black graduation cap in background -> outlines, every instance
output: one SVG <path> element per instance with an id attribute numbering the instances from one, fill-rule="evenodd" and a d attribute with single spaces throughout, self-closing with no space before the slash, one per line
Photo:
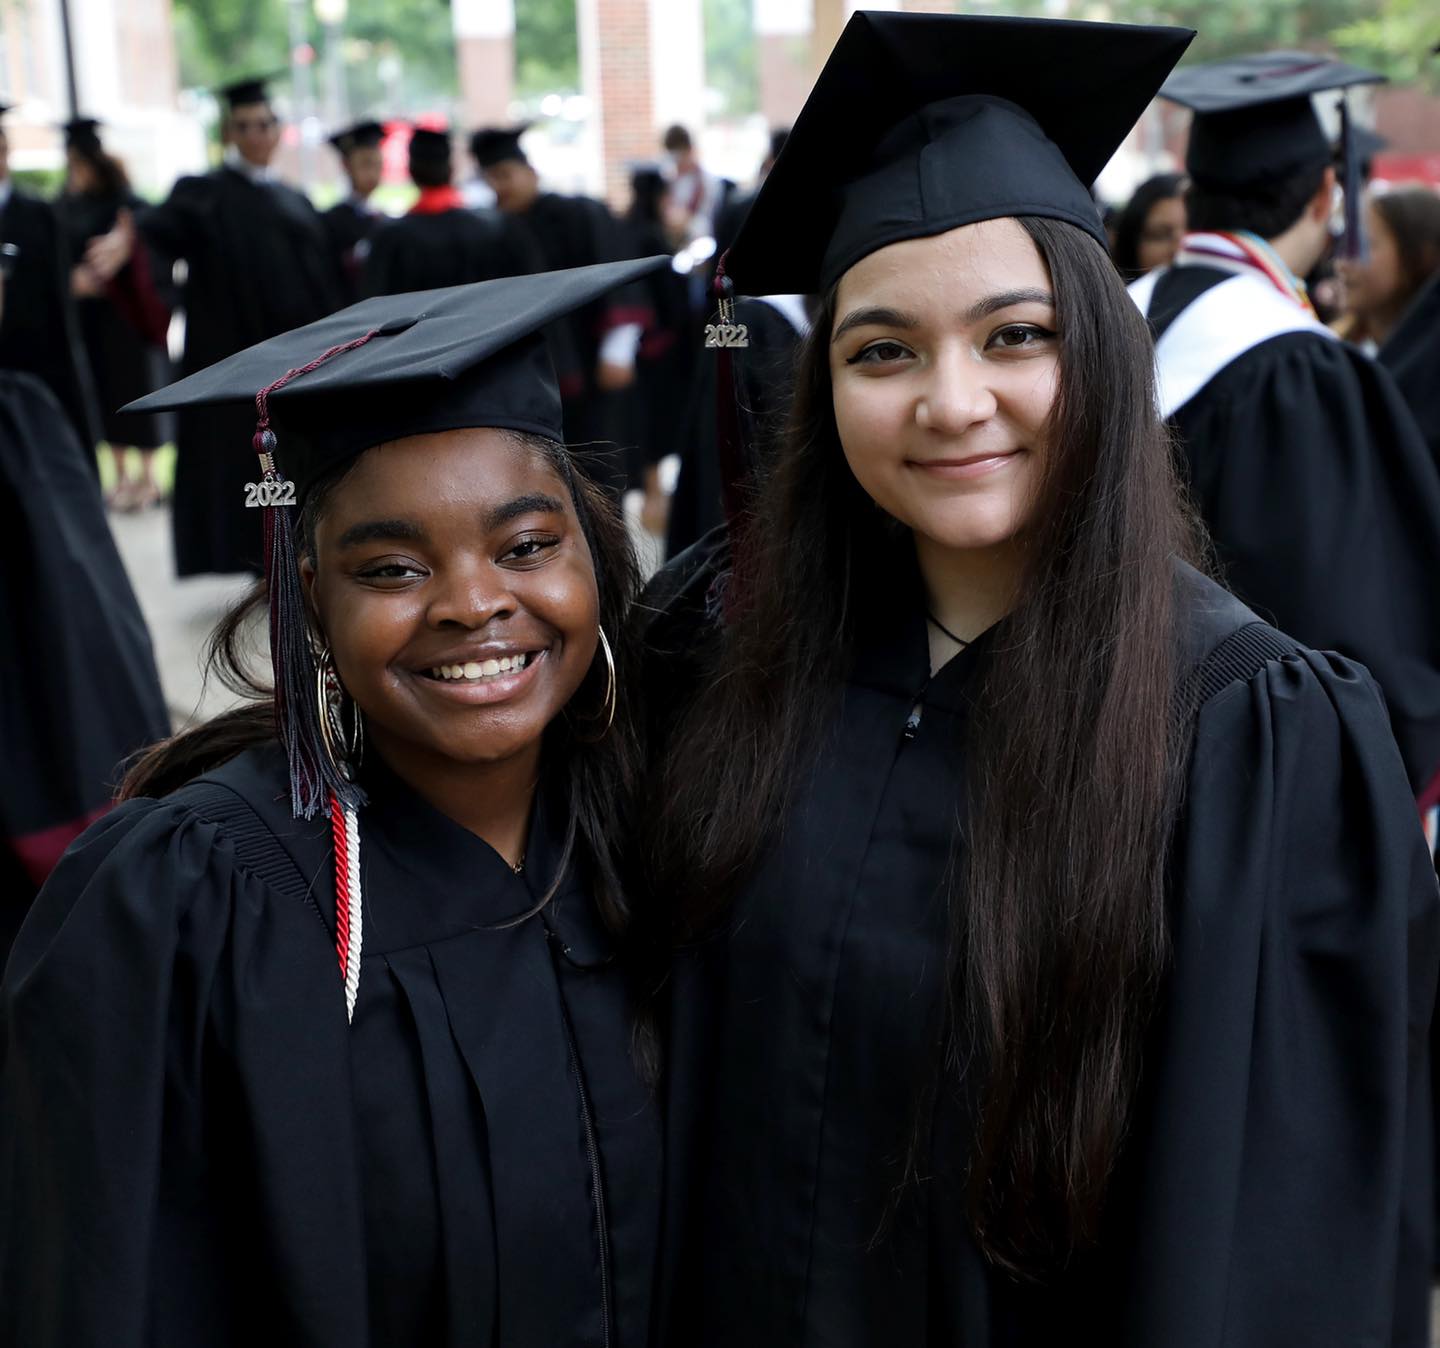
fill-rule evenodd
<path id="1" fill-rule="evenodd" d="M 449 162 L 452 156 L 452 143 L 450 130 L 421 127 L 415 127 L 412 131 L 408 152 L 411 162 L 438 166 Z"/>
<path id="2" fill-rule="evenodd" d="M 253 491 L 265 521 L 264 565 L 270 604 L 270 637 L 278 734 L 288 754 L 293 812 L 310 819 L 332 793 L 346 807 L 363 803 L 358 787 L 344 778 L 325 750 L 314 691 L 316 672 L 295 552 L 293 509 L 318 478 L 370 447 L 420 434 L 478 427 L 509 429 L 563 441 L 560 393 L 542 329 L 614 288 L 671 265 L 669 256 L 659 256 L 368 299 L 315 322 L 268 339 L 127 405 L 127 413 L 253 404 L 257 411 L 257 429 L 251 445 L 265 473 Z M 242 445 L 215 445 L 212 453 L 244 453 Z"/>
<path id="3" fill-rule="evenodd" d="M 264 75 L 245 78 L 220 87 L 216 91 L 226 102 L 229 108 L 259 103 L 267 103 L 271 100 L 268 88 L 268 82 L 279 77 L 279 71 Z"/>
<path id="4" fill-rule="evenodd" d="M 489 127 L 476 130 L 470 138 L 470 152 L 482 169 L 507 160 L 516 160 L 528 164 L 528 158 L 520 144 L 520 138 L 532 125 L 528 122 L 508 127 Z"/>
<path id="5" fill-rule="evenodd" d="M 62 125 L 66 149 L 75 148 L 97 151 L 102 147 L 98 132 L 101 122 L 95 118 L 86 116 L 72 118 Z"/>
<path id="6" fill-rule="evenodd" d="M 1105 243 L 1104 232 L 1088 188 L 1129 132 L 1193 37 L 1191 30 L 1055 20 L 860 11 L 849 19 L 724 262 L 737 288 L 751 294 L 824 291 L 861 257 L 892 242 L 937 234 L 964 224 L 1012 215 L 1038 215 L 1068 221 Z"/>
<path id="7" fill-rule="evenodd" d="M 329 137 L 329 143 L 343 155 L 347 155 L 358 148 L 372 148 L 380 144 L 385 134 L 385 129 L 382 123 L 373 119 L 359 121 Z"/>
<path id="8" fill-rule="evenodd" d="M 1194 111 L 1185 166 L 1193 180 L 1203 189 L 1237 193 L 1331 164 L 1334 153 L 1311 101 L 1314 95 L 1384 81 L 1384 75 L 1311 53 L 1278 50 L 1177 70 L 1162 90 L 1162 96 Z M 1361 213 L 1362 172 L 1347 100 L 1341 99 L 1341 157 L 1345 206 L 1345 229 L 1338 251 L 1342 257 L 1361 258 L 1366 252 Z"/>

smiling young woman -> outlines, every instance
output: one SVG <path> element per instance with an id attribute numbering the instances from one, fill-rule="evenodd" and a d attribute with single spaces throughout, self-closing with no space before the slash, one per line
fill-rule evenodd
<path id="1" fill-rule="evenodd" d="M 1177 29 L 865 12 L 843 34 L 724 265 L 746 293 L 816 292 L 821 308 L 799 363 L 790 430 L 739 532 L 671 564 L 644 610 L 661 744 L 654 782 L 652 886 L 673 917 L 664 1323 L 675 1345 L 1096 1345 L 1153 1348 L 1412 1342 L 1428 1303 L 1424 1038 L 1438 953 L 1435 880 L 1381 698 L 1361 667 L 1290 642 L 1201 574 L 1154 399 L 1153 347 L 1110 262 L 1087 188 L 1189 40 Z"/>
<path id="2" fill-rule="evenodd" d="M 234 357 L 153 396 L 165 406 L 258 398 L 264 478 L 255 496 L 296 502 L 271 509 L 266 580 L 274 683 L 255 686 L 242 661 L 243 611 L 216 634 L 214 668 L 251 702 L 154 750 L 131 771 L 123 804 L 67 852 L 21 932 L 0 996 L 0 1341 L 42 1348 L 279 1342 L 324 1345 L 644 1345 L 648 1327 L 659 1174 L 659 1125 L 635 1062 L 623 943 L 631 912 L 616 864 L 636 750 L 625 614 L 637 581 L 624 523 L 561 445 L 560 400 L 539 329 L 662 259 L 370 301 Z"/>

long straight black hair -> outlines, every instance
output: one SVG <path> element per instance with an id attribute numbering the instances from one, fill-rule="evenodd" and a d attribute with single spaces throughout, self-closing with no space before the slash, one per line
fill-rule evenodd
<path id="1" fill-rule="evenodd" d="M 1060 387 L 1049 424 L 1047 466 L 1027 535 L 1021 599 L 990 640 L 963 744 L 965 819 L 950 896 L 949 1023 L 941 1079 L 953 1090 L 968 1071 L 979 1108 L 969 1175 L 970 1219 L 979 1244 L 996 1263 L 1041 1275 L 1096 1237 L 1103 1199 L 1135 1099 L 1143 1037 L 1168 955 L 1164 875 L 1181 779 L 1182 735 L 1173 707 L 1173 557 L 1192 552 L 1190 525 L 1176 489 L 1171 444 L 1155 413 L 1152 349 L 1146 327 L 1101 247 L 1080 229 L 1047 219 L 1020 219 L 1051 272 L 1061 343 Z M 678 941 L 712 930 L 775 836 L 827 730 L 857 639 L 849 595 L 899 526 L 879 513 L 848 470 L 834 419 L 828 352 L 836 301 L 830 294 L 800 359 L 789 432 L 735 546 L 732 608 L 715 668 L 683 713 L 658 759 L 649 856 L 655 894 L 674 897 Z"/>
<path id="2" fill-rule="evenodd" d="M 637 564 L 627 528 L 613 500 L 578 469 L 566 447 L 538 436 L 510 433 L 514 439 L 544 457 L 568 487 L 593 562 L 599 598 L 599 620 L 610 642 L 615 666 L 616 709 L 609 731 L 593 739 L 596 717 L 605 700 L 607 673 L 603 656 L 598 655 L 569 708 L 546 729 L 546 773 L 567 785 L 570 809 L 564 860 L 573 856 L 587 869 L 602 916 L 617 934 L 628 927 L 631 909 L 619 874 L 625 812 L 633 798 L 639 756 L 634 691 L 635 641 L 625 621 L 639 585 Z M 121 784 L 119 798 L 166 795 L 247 750 L 275 739 L 273 691 L 253 673 L 245 648 L 250 617 L 269 606 L 263 580 L 223 617 L 209 641 L 206 672 L 243 700 L 239 706 L 155 746 L 136 762 Z M 308 491 L 298 524 L 297 554 L 314 554 L 316 527 L 335 488 L 360 459 L 356 457 L 317 481 Z"/>

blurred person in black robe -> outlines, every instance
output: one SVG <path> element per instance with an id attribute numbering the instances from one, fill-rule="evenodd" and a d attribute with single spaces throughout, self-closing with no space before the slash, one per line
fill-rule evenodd
<path id="1" fill-rule="evenodd" d="M 626 287 L 569 317 L 550 337 L 565 406 L 566 439 L 573 445 L 590 447 L 585 461 L 595 478 L 617 494 L 624 489 L 626 478 L 623 454 L 605 446 L 616 437 L 621 410 L 610 395 L 633 386 L 640 337 L 651 316 L 642 287 Z M 605 204 L 592 198 L 545 192 L 519 141 L 526 126 L 478 129 L 471 137 L 471 153 L 496 197 L 496 206 L 515 222 L 537 250 L 544 267 L 552 269 L 591 265 L 624 257 L 627 249 L 617 222 Z"/>
<path id="2" fill-rule="evenodd" d="M 71 256 L 65 232 L 51 204 L 21 191 L 10 178 L 8 136 L 0 124 L 0 245 L 8 259 L 7 303 L 0 325 L 0 369 L 21 370 L 34 374 L 51 389 L 83 445 L 92 453 L 100 438 L 100 416 L 71 290 Z M 0 103 L 0 119 L 11 107 Z"/>
<path id="3" fill-rule="evenodd" d="M 114 483 L 109 492 L 109 504 L 128 511 L 158 503 L 162 494 L 153 472 L 154 453 L 168 438 L 162 417 L 125 415 L 118 409 L 156 387 L 166 376 L 168 361 L 165 348 L 170 316 L 149 250 L 139 246 L 116 274 L 104 280 L 84 261 L 89 243 L 114 229 L 123 211 L 132 217 L 146 203 L 131 190 L 124 166 L 103 148 L 95 118 L 76 118 L 66 125 L 67 175 L 65 191 L 56 205 L 73 259 L 72 285 L 85 352 L 96 388 L 103 438 L 114 463 Z M 138 460 L 139 476 L 131 473 L 133 462 Z"/>
<path id="4" fill-rule="evenodd" d="M 339 264 L 319 215 L 304 195 L 275 178 L 269 167 L 280 141 L 280 126 L 262 81 L 246 80 L 222 90 L 227 106 L 223 126 L 224 164 L 210 173 L 178 179 L 165 202 L 140 213 L 134 223 L 140 239 L 170 264 L 183 260 L 187 273 L 178 298 L 186 319 L 182 371 L 192 372 L 263 339 L 307 323 L 335 309 L 342 301 Z M 181 412 L 177 420 L 177 461 L 172 506 L 176 574 L 257 572 L 261 561 L 253 524 L 245 509 L 245 459 L 222 450 L 248 444 L 254 427 L 240 412 L 195 407 Z M 121 233 L 113 250 L 100 243 L 91 245 L 91 260 L 107 270 L 131 250 Z"/>
<path id="5" fill-rule="evenodd" d="M 1155 406 L 1151 342 L 1114 269 L 1088 188 L 1191 38 L 1186 30 L 981 17 L 861 12 L 843 32 L 727 261 L 737 289 L 825 296 L 798 370 L 792 427 L 728 546 L 694 549 L 662 572 L 639 610 L 655 661 L 645 692 L 666 737 L 641 846 L 673 941 L 662 1340 L 669 1345 L 1182 1348 L 1428 1344 L 1430 1287 L 1425 1036 L 1440 958 L 1440 895 L 1379 688 L 1360 665 L 1283 636 L 1183 559 L 1196 551 Z"/>
<path id="6" fill-rule="evenodd" d="M 659 1121 L 632 1052 L 636 1031 L 621 953 L 631 903 L 616 870 L 635 733 L 631 655 L 619 638 L 637 577 L 625 525 L 560 444 L 560 403 L 538 324 L 655 262 L 508 280 L 431 297 L 419 313 L 406 296 L 375 299 L 242 353 L 149 398 L 147 408 L 219 402 L 251 410 L 266 390 L 267 531 L 288 541 L 268 554 L 266 582 L 221 630 L 234 637 L 246 609 L 270 603 L 272 680 L 259 681 L 222 639 L 217 667 L 253 695 L 245 704 L 160 746 L 131 770 L 122 805 L 75 843 L 50 878 L 18 937 L 0 995 L 0 1343 L 35 1348 L 281 1345 L 386 1348 L 646 1348 L 659 1206 Z"/>
<path id="7" fill-rule="evenodd" d="M 1136 282 L 1130 289 L 1156 336 L 1162 410 L 1178 431 L 1192 492 L 1211 534 L 1223 576 L 1243 600 L 1295 638 L 1363 662 L 1382 686 L 1415 793 L 1426 812 L 1440 800 L 1440 586 L 1440 472 L 1389 372 L 1318 322 L 1300 281 L 1327 249 L 1335 175 L 1332 148 L 1311 107 L 1311 93 L 1376 80 L 1371 73 L 1303 54 L 1278 52 L 1182 70 L 1167 83 L 1163 96 L 1196 109 L 1187 156 L 1189 230 L 1173 266 Z"/>
<path id="8" fill-rule="evenodd" d="M 733 242 L 756 196 L 783 149 L 789 135 L 789 127 L 780 127 L 771 131 L 766 157 L 761 163 L 755 185 L 749 189 L 729 193 L 716 214 L 714 232 L 717 256 L 723 256 Z"/>
<path id="9" fill-rule="evenodd" d="M 381 147 L 385 134 L 384 126 L 376 121 L 366 119 L 329 138 L 339 157 L 351 190 L 346 197 L 324 213 L 322 218 L 339 261 L 347 298 L 352 301 L 360 297 L 360 277 L 371 237 L 387 218 L 371 204 L 370 198 L 381 182 L 383 164 Z"/>
<path id="10" fill-rule="evenodd" d="M 454 185 L 450 131 L 416 127 L 412 133 L 409 148 L 409 171 L 420 195 L 404 219 L 385 222 L 372 238 L 361 276 L 361 293 L 368 296 L 434 289 L 542 270 L 535 247 L 506 217 L 493 210 L 474 211 L 467 207 Z"/>
<path id="11" fill-rule="evenodd" d="M 0 508 L 4 582 L 0 594 L 6 655 L 0 661 L 0 750 L 5 763 L 0 792 L 0 968 L 30 902 L 70 842 L 110 808 L 128 757 L 169 733 L 169 723 L 146 626 L 109 528 L 90 453 L 79 441 L 50 389 L 29 373 L 0 371 Z"/>
<path id="12" fill-rule="evenodd" d="M 1440 464 L 1440 274 L 1436 274 L 1417 295 L 1377 353 L 1377 361 L 1389 371 L 1412 413 L 1436 461 Z"/>

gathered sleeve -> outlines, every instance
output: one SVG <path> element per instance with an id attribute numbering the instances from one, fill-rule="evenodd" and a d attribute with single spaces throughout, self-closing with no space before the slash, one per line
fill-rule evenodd
<path id="1" fill-rule="evenodd" d="M 1364 669 L 1337 656 L 1302 651 L 1220 691 L 1200 709 L 1174 873 L 1174 966 L 1147 1064 L 1145 1109 L 1133 1139 L 1138 1178 L 1127 1343 L 1177 1348 L 1250 1348 L 1428 1344 L 1430 1261 L 1428 1032 L 1440 959 L 1440 899 L 1404 771 L 1378 691 Z"/>

